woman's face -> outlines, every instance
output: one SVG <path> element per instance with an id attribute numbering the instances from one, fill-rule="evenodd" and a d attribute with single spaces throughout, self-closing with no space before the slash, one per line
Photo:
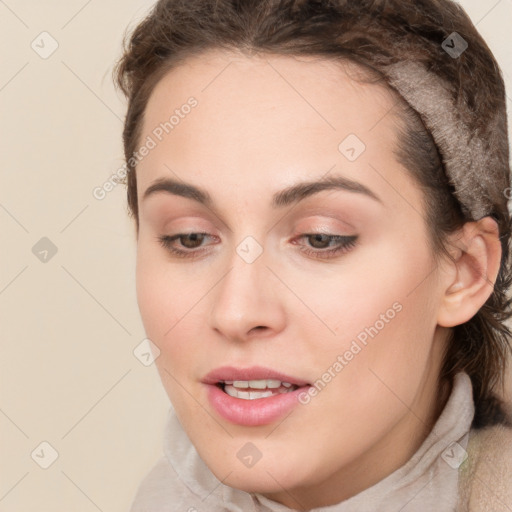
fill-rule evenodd
<path id="1" fill-rule="evenodd" d="M 430 430 L 437 399 L 437 379 L 447 330 L 436 325 L 443 285 L 428 246 L 420 191 L 395 156 L 397 122 L 393 108 L 396 98 L 379 86 L 354 82 L 340 65 L 316 59 L 269 56 L 246 57 L 229 53 L 215 52 L 190 59 L 160 79 L 147 104 L 141 135 L 137 182 L 140 226 L 137 249 L 137 298 L 147 336 L 161 350 L 155 364 L 180 421 L 203 460 L 222 483 L 250 492 L 254 491 L 294 508 L 334 504 L 372 485 L 407 461 Z M 145 197 L 146 190 L 159 180 L 172 180 L 174 184 L 154 190 Z M 185 186 L 199 188 L 211 201 L 202 201 Z M 158 237 L 172 237 L 183 234 L 164 246 Z M 303 186 L 316 181 L 325 185 Z"/>

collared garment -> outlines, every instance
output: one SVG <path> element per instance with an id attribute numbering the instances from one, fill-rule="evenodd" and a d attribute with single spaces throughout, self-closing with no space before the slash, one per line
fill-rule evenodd
<path id="1" fill-rule="evenodd" d="M 501 426 L 472 431 L 471 425 L 475 412 L 471 380 L 465 372 L 459 372 L 454 378 L 451 394 L 433 429 L 413 456 L 401 467 L 377 483 L 354 496 L 337 504 L 311 509 L 311 512 L 457 512 L 475 511 L 512 512 L 512 430 Z M 293 510 L 258 493 L 250 493 L 229 487 L 218 480 L 201 458 L 182 427 L 171 406 L 164 431 L 163 455 L 139 485 L 130 512 L 287 512 Z"/>

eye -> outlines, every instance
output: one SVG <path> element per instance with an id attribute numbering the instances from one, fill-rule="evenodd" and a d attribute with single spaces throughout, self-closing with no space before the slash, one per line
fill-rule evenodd
<path id="1" fill-rule="evenodd" d="M 307 247 L 302 247 L 300 251 L 317 258 L 327 258 L 336 256 L 350 251 L 356 244 L 358 237 L 357 235 L 352 235 L 348 236 L 344 235 L 331 235 L 323 233 L 312 233 L 310 234 L 304 234 L 299 237 L 299 239 L 306 238 L 311 241 L 313 241 L 313 246 L 325 248 L 325 242 L 329 246 L 331 242 L 336 242 L 333 248 L 326 250 L 312 250 Z"/>
<path id="2" fill-rule="evenodd" d="M 330 258 L 350 251 L 356 244 L 358 237 L 357 235 L 343 236 L 345 235 L 331 235 L 323 233 L 301 234 L 297 239 L 308 239 L 316 249 L 301 246 L 300 251 L 305 253 L 310 256 L 317 258 Z M 206 238 L 212 238 L 208 233 L 200 232 L 192 232 L 190 233 L 181 233 L 174 235 L 164 235 L 157 237 L 158 241 L 167 251 L 176 256 L 182 258 L 196 258 L 207 249 L 196 250 Z M 175 243 L 178 239 L 187 250 L 183 250 L 176 247 Z M 325 250 L 333 241 L 335 244 L 333 248 Z"/>
<path id="3" fill-rule="evenodd" d="M 201 232 L 199 233 L 195 233 L 180 233 L 172 236 L 166 235 L 159 236 L 158 239 L 161 245 L 172 254 L 181 257 L 196 257 L 199 252 L 204 252 L 203 250 L 199 251 L 190 251 L 178 249 L 175 247 L 174 242 L 179 239 L 181 244 L 184 241 L 188 241 L 184 245 L 187 249 L 196 249 L 205 238 L 210 236 L 206 233 Z"/>

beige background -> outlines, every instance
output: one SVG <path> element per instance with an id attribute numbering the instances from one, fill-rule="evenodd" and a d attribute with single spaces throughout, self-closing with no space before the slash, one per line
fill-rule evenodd
<path id="1" fill-rule="evenodd" d="M 138 484 L 161 454 L 161 439 L 168 403 L 154 366 L 146 366 L 132 353 L 145 337 L 136 302 L 134 233 L 125 206 L 125 188 L 120 184 L 101 201 L 93 198 L 92 189 L 103 184 L 123 163 L 121 135 L 125 104 L 112 87 L 111 69 L 119 53 L 123 30 L 139 21 L 153 2 L 146 0 L 100 0 L 46 1 L 0 0 L 0 46 L 3 52 L 0 73 L 1 164 L 0 215 L 2 243 L 0 270 L 1 351 L 0 358 L 0 512 L 91 511 L 127 512 Z M 509 92 L 508 109 L 512 109 L 512 34 L 512 0 L 466 0 L 462 2 L 496 56 L 505 73 Z M 58 251 L 42 263 L 32 250 L 46 236 Z M 52 462 L 52 446 L 59 456 L 46 470 L 39 466 Z M 59 46 L 47 59 L 39 55 L 52 50 L 53 39 Z"/>

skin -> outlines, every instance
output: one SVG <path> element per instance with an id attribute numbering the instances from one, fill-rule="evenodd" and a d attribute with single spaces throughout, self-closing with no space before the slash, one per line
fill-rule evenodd
<path id="1" fill-rule="evenodd" d="M 501 252 L 496 224 L 490 217 L 467 225 L 451 239 L 452 260 L 435 261 L 427 243 L 421 191 L 393 154 L 397 122 L 393 108 L 396 99 L 382 86 L 353 81 L 355 67 L 310 57 L 253 56 L 217 50 L 191 58 L 158 81 L 147 105 L 140 141 L 193 95 L 199 104 L 136 166 L 140 227 L 137 236 L 137 298 L 146 334 L 161 351 L 156 363 L 163 385 L 185 430 L 208 467 L 225 485 L 263 495 L 298 511 L 338 503 L 375 484 L 407 462 L 427 436 L 445 404 L 451 384 L 437 382 L 449 328 L 469 320 L 489 297 L 497 274 Z M 297 405 L 289 416 L 270 425 L 246 427 L 227 422 L 210 406 L 202 379 L 210 370 L 226 365 L 241 367 L 263 365 L 314 383 L 364 329 L 372 325 L 397 301 L 403 308 L 307 405 Z M 382 201 L 345 190 L 326 190 L 284 209 L 272 209 L 270 199 L 275 192 L 302 180 L 322 177 L 325 173 L 350 178 L 370 188 Z M 142 201 L 143 192 L 158 178 L 169 176 L 206 189 L 215 201 L 215 210 L 190 199 L 159 192 Z M 359 235 L 355 246 L 334 257 L 324 259 L 301 252 L 300 247 L 319 253 L 335 246 L 335 242 L 320 244 L 302 234 L 321 232 L 334 235 Z M 195 258 L 176 258 L 158 242 L 158 236 L 207 231 L 204 241 L 176 240 L 173 247 L 198 254 Z M 337 148 L 348 134 L 357 134 L 367 149 L 352 163 Z M 253 263 L 246 263 L 235 250 L 246 236 L 252 236 L 264 251 Z M 250 469 L 238 460 L 237 453 L 250 440 L 263 455 Z"/>

